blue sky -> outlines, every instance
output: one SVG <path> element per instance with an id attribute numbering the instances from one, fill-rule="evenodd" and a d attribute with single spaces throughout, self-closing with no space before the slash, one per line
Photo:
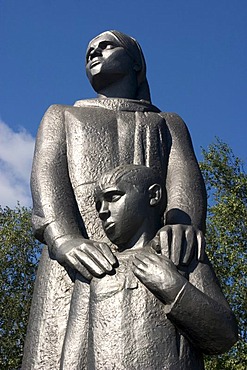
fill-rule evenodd
<path id="1" fill-rule="evenodd" d="M 201 147 L 207 148 L 216 135 L 230 145 L 237 156 L 247 161 L 246 143 L 247 131 L 247 0 L 185 0 L 154 0 L 150 1 L 108 0 L 90 2 L 81 0 L 0 0 L 0 51 L 1 55 L 0 80 L 0 204 L 12 206 L 19 200 L 24 204 L 31 204 L 28 187 L 30 167 L 34 140 L 41 118 L 48 106 L 55 103 L 72 104 L 76 100 L 96 96 L 85 76 L 84 57 L 87 44 L 96 34 L 108 29 L 116 29 L 135 37 L 142 46 L 147 64 L 147 72 L 153 103 L 164 111 L 175 111 L 185 120 L 190 131 L 197 156 L 200 160 Z"/>

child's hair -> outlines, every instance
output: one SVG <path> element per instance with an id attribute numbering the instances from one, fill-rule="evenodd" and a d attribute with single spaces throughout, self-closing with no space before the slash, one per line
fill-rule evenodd
<path id="1" fill-rule="evenodd" d="M 96 190 L 102 190 L 112 185 L 116 185 L 122 181 L 128 183 L 138 189 L 138 191 L 143 193 L 147 192 L 150 186 L 154 184 L 160 184 L 162 191 L 162 195 L 160 203 L 158 208 L 160 209 L 160 215 L 163 215 L 167 204 L 166 190 L 164 184 L 164 183 L 158 173 L 151 168 L 143 165 L 133 165 L 122 165 L 117 167 L 112 170 L 107 172 L 102 175 L 98 183 Z"/>

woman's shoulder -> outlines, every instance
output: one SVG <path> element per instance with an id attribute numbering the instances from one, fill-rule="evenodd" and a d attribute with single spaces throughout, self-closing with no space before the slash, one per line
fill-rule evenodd
<path id="1" fill-rule="evenodd" d="M 55 104 L 53 104 L 49 106 L 45 113 L 46 114 L 63 112 L 67 109 L 69 108 L 73 108 L 73 106 L 71 105 Z"/>
<path id="2" fill-rule="evenodd" d="M 162 117 L 165 120 L 168 127 L 171 131 L 175 130 L 182 131 L 187 131 L 187 127 L 184 121 L 177 113 L 171 112 L 162 112 L 160 113 L 159 113 Z"/>
<path id="3" fill-rule="evenodd" d="M 184 124 L 184 121 L 183 120 L 177 113 L 173 112 L 160 112 L 159 114 L 166 120 L 169 125 L 169 123 L 180 124 Z"/>

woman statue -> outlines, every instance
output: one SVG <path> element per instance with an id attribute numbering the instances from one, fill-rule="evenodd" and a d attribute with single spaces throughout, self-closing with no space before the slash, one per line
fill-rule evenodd
<path id="1" fill-rule="evenodd" d="M 203 260 L 203 237 L 206 213 L 206 199 L 204 183 L 194 153 L 189 133 L 184 123 L 178 115 L 162 112 L 151 103 L 144 58 L 140 46 L 133 38 L 116 31 L 109 31 L 101 34 L 90 42 L 86 54 L 86 72 L 92 86 L 98 95 L 95 99 L 77 101 L 74 106 L 52 105 L 45 114 L 41 123 L 37 138 L 31 180 L 33 200 L 33 226 L 36 238 L 45 244 L 38 270 L 30 317 L 22 369 L 59 369 L 62 349 L 70 304 L 73 282 L 76 274 L 86 281 L 84 296 L 89 294 L 90 280 L 94 277 L 99 278 L 112 273 L 117 262 L 114 253 L 114 247 L 106 237 L 97 214 L 94 204 L 93 190 L 97 181 L 103 173 L 120 165 L 131 164 L 145 165 L 155 170 L 161 177 L 166 190 L 167 204 L 163 219 L 163 232 L 167 233 L 170 241 L 170 258 L 176 266 L 189 264 L 192 259 Z"/>

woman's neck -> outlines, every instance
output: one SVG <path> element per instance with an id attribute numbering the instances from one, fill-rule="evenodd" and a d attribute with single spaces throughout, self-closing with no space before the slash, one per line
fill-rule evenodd
<path id="1" fill-rule="evenodd" d="M 99 99 L 110 98 L 121 98 L 132 99 L 136 99 L 136 95 L 137 87 L 136 76 L 133 80 L 133 76 L 129 75 L 126 75 L 121 79 L 103 88 L 99 91 L 98 92 L 98 97 Z"/>

